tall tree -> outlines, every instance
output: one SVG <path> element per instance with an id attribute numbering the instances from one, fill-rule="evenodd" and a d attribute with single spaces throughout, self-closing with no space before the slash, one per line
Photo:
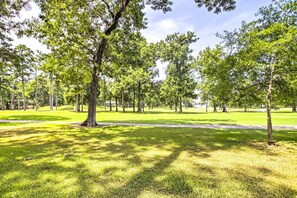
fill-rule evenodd
<path id="1" fill-rule="evenodd" d="M 161 59 L 165 62 L 169 63 L 166 73 L 167 74 L 166 81 L 169 85 L 172 90 L 174 90 L 175 103 L 176 107 L 178 102 L 180 114 L 183 112 L 182 107 L 183 99 L 187 98 L 187 97 L 191 98 L 195 97 L 194 91 L 195 91 L 197 84 L 195 80 L 194 72 L 194 58 L 191 56 L 192 50 L 189 45 L 197 41 L 197 39 L 193 32 L 188 32 L 185 34 L 178 34 L 178 33 L 171 35 L 167 36 L 164 42 L 161 43 L 162 52 Z"/>
<path id="2" fill-rule="evenodd" d="M 22 88 L 23 106 L 23 110 L 25 111 L 27 107 L 26 97 L 25 84 L 28 79 L 32 73 L 33 71 L 35 61 L 34 60 L 34 52 L 29 48 L 24 45 L 18 45 L 15 50 L 15 53 L 16 55 L 13 63 L 16 69 L 15 68 L 16 75 L 19 79 L 20 78 Z"/>
<path id="3" fill-rule="evenodd" d="M 40 1 L 36 0 L 40 6 L 42 12 L 39 20 L 35 20 L 39 25 L 35 30 L 40 33 L 37 36 L 47 44 L 56 47 L 62 47 L 66 50 L 71 49 L 71 46 L 76 46 L 82 49 L 87 56 L 90 63 L 90 68 L 92 72 L 92 76 L 90 92 L 88 114 L 87 118 L 83 124 L 90 126 L 96 126 L 96 100 L 98 88 L 98 81 L 99 75 L 103 68 L 104 54 L 108 43 L 114 32 L 117 28 L 121 28 L 125 24 L 130 24 L 130 28 L 143 28 L 146 22 L 144 18 L 144 14 L 143 10 L 146 4 L 151 5 L 152 8 L 156 10 L 170 11 L 172 3 L 170 0 L 148 0 L 144 1 L 140 0 L 111 0 L 97 1 L 93 0 L 89 1 L 72 1 L 74 0 L 56 1 L 52 0 L 48 1 Z M 235 8 L 235 0 L 214 0 L 208 1 L 200 0 L 196 0 L 198 7 L 205 6 L 209 11 L 214 10 L 215 13 L 219 13 L 221 10 L 228 11 Z"/>

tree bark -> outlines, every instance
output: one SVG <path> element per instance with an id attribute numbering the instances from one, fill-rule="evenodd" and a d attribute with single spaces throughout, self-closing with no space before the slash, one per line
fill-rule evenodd
<path id="1" fill-rule="evenodd" d="M 36 81 L 35 92 L 35 110 L 37 111 L 39 107 L 38 106 L 38 77 L 37 68 L 36 70 L 35 77 Z"/>
<path id="2" fill-rule="evenodd" d="M 26 102 L 25 89 L 24 80 L 24 76 L 22 76 L 22 88 L 23 102 L 23 110 L 26 111 Z"/>
<path id="3" fill-rule="evenodd" d="M 141 84 L 139 80 L 137 87 L 137 91 L 138 97 L 137 95 L 138 99 L 138 112 L 141 112 Z"/>
<path id="4" fill-rule="evenodd" d="M 122 91 L 122 111 L 125 112 L 125 101 L 124 96 L 125 98 L 124 93 L 124 89 L 122 89 L 121 93 Z"/>
<path id="5" fill-rule="evenodd" d="M 53 94 L 53 77 L 51 73 L 50 75 L 50 95 L 49 100 L 50 110 L 53 111 L 53 99 L 54 101 Z"/>
<path id="6" fill-rule="evenodd" d="M 206 112 L 208 112 L 208 103 L 207 102 L 205 103 L 206 107 Z"/>
<path id="7" fill-rule="evenodd" d="M 214 105 L 214 109 L 213 112 L 217 112 L 217 107 L 215 102 L 212 104 Z"/>
<path id="8" fill-rule="evenodd" d="M 116 95 L 115 99 L 116 107 L 116 112 L 118 112 L 118 97 Z"/>
<path id="9" fill-rule="evenodd" d="M 77 94 L 76 97 L 76 112 L 80 112 L 80 94 Z"/>
<path id="10" fill-rule="evenodd" d="M 177 100 L 179 99 L 175 98 L 174 105 L 174 109 L 177 114 L 177 109 L 178 103 L 177 105 L 178 101 Z"/>
<path id="11" fill-rule="evenodd" d="M 92 76 L 91 87 L 88 110 L 88 116 L 86 120 L 82 123 L 82 125 L 87 126 L 93 126 L 97 125 L 96 120 L 96 101 L 98 85 L 98 77 L 102 63 L 103 58 L 103 54 L 105 50 L 107 43 L 107 38 L 103 37 L 99 43 L 98 48 L 95 59 L 95 63 L 98 63 L 93 66 Z M 113 18 L 111 23 L 110 24 L 104 32 L 105 35 L 108 36 L 115 30 L 121 17 L 126 8 L 130 2 L 130 0 L 125 0 L 121 5 L 119 10 L 116 13 Z"/>
<path id="12" fill-rule="evenodd" d="M 270 73 L 268 83 L 268 87 L 266 97 L 266 102 L 267 120 L 267 127 L 268 141 L 268 145 L 275 145 L 275 142 L 273 141 L 272 130 L 272 126 L 271 109 L 272 93 L 274 78 L 273 80 L 274 76 L 275 65 L 274 61 L 275 57 L 272 57 L 272 62 L 270 66 Z"/>
<path id="13" fill-rule="evenodd" d="M 18 85 L 17 88 L 17 98 L 18 110 L 20 110 L 20 101 L 19 94 Z"/>
<path id="14" fill-rule="evenodd" d="M 5 107 L 3 93 L 1 96 L 1 104 L 2 110 L 5 110 Z"/>
<path id="15" fill-rule="evenodd" d="M 96 120 L 96 108 L 97 100 L 96 100 L 98 88 L 98 77 L 99 71 L 96 65 L 95 67 L 94 65 L 92 75 L 91 88 L 89 100 L 88 107 L 88 114 L 87 119 L 81 124 L 84 126 L 95 126 L 97 125 Z M 101 60 L 102 62 L 102 57 Z"/>
<path id="16" fill-rule="evenodd" d="M 81 97 L 81 112 L 84 112 L 84 94 L 82 92 Z"/>
<path id="17" fill-rule="evenodd" d="M 179 113 L 183 113 L 182 99 L 182 97 L 179 97 L 179 107 L 180 105 Z"/>
<path id="18" fill-rule="evenodd" d="M 135 86 L 133 86 L 133 105 L 132 103 L 133 107 L 133 112 L 135 112 L 136 100 Z"/>
<path id="19" fill-rule="evenodd" d="M 10 110 L 14 109 L 14 95 L 12 91 L 10 98 L 11 96 L 10 101 Z M 14 88 L 14 87 L 13 86 L 13 88 Z"/>
<path id="20" fill-rule="evenodd" d="M 58 108 L 58 97 L 56 93 L 55 98 L 55 107 L 57 111 Z"/>
<path id="21" fill-rule="evenodd" d="M 223 109 L 222 112 L 227 112 L 226 106 L 225 102 L 223 105 Z"/>

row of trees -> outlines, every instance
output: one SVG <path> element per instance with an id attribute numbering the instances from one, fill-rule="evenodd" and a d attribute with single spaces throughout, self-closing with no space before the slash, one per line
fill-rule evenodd
<path id="1" fill-rule="evenodd" d="M 202 75 L 201 92 L 204 101 L 211 101 L 215 109 L 217 103 L 224 105 L 228 103 L 238 104 L 237 106 L 246 108 L 256 104 L 265 104 L 267 113 L 268 143 L 274 144 L 272 136 L 271 109 L 272 103 L 292 106 L 292 111 L 296 113 L 297 91 L 296 77 L 297 73 L 297 1 L 291 1 L 279 0 L 281 1 L 274 1 L 271 5 L 261 8 L 258 13 L 259 19 L 248 23 L 243 23 L 241 28 L 230 32 L 226 30 L 223 34 L 217 35 L 223 39 L 222 45 L 217 45 L 214 49 L 206 48 L 204 51 L 200 52 L 199 59 L 200 70 Z"/>
<path id="2" fill-rule="evenodd" d="M 88 104 L 88 116 L 83 125 L 96 126 L 96 107 L 100 101 L 105 105 L 107 100 L 111 109 L 113 100 L 117 112 L 119 103 L 124 111 L 126 105 L 131 105 L 134 111 L 142 112 L 145 105 L 151 107 L 162 105 L 168 106 L 182 113 L 185 102 L 196 97 L 195 91 L 199 89 L 199 95 L 203 102 L 212 102 L 215 111 L 219 104 L 227 112 L 226 106 L 229 105 L 247 108 L 253 106 L 265 105 L 267 109 L 269 144 L 273 144 L 270 112 L 272 99 L 274 104 L 291 105 L 296 112 L 296 17 L 296 2 L 289 0 L 279 0 L 266 7 L 261 8 L 258 13 L 259 19 L 248 23 L 243 23 L 240 29 L 217 35 L 224 41 L 213 49 L 207 48 L 196 58 L 191 55 L 190 45 L 198 40 L 193 32 L 169 35 L 162 41 L 156 44 L 149 44 L 140 33 L 147 23 L 143 9 L 149 5 L 155 10 L 161 10 L 165 13 L 171 10 L 172 2 L 167 0 L 153 1 L 127 0 L 77 1 L 70 0 L 60 1 L 34 1 L 42 9 L 39 17 L 26 21 L 25 28 L 12 20 L 18 13 L 22 7 L 28 5 L 26 1 L 5 0 L 1 5 L 4 11 L 1 17 L 1 29 L 6 30 L 0 35 L 3 41 L 1 45 L 1 85 L 2 109 L 7 101 L 13 109 L 15 97 L 19 108 L 21 97 L 25 108 L 27 96 L 36 107 L 49 103 L 52 110 L 55 105 L 75 102 L 77 111 L 81 109 L 79 104 Z M 9 29 L 18 28 L 18 34 L 33 36 L 48 47 L 50 53 L 36 55 L 25 46 L 19 46 L 13 49 L 10 44 Z M 199 7 L 205 6 L 209 11 L 213 10 L 217 13 L 231 10 L 235 8 L 235 0 L 224 0 L 204 1 L 196 1 Z M 168 63 L 165 81 L 156 81 L 155 78 L 158 74 L 156 67 L 157 60 Z M 27 83 L 27 94 L 25 83 Z"/>

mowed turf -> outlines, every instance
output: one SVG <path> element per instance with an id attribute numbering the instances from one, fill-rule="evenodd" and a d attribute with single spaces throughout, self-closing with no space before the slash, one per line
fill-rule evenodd
<path id="1" fill-rule="evenodd" d="M 159 197 L 273 197 L 297 197 L 297 191 L 297 141 L 297 131 L 274 131 L 274 137 L 277 142 L 277 146 L 266 146 L 266 132 L 262 130 L 201 129 L 138 127 L 112 127 L 86 128 L 73 125 L 63 125 L 43 123 L 25 124 L 15 124 L 0 126 L 0 197 Z"/>
<path id="2" fill-rule="evenodd" d="M 125 113 L 119 112 L 105 112 L 101 110 L 97 112 L 97 121 L 102 122 L 117 122 L 140 123 L 167 124 L 213 124 L 236 125 L 266 125 L 266 112 L 230 112 L 224 113 L 220 112 L 216 113 L 210 112 L 209 113 L 201 112 L 203 109 L 199 112 L 193 109 L 185 110 L 184 114 L 179 114 L 172 111 L 162 109 L 152 110 L 142 113 L 134 113 L 130 111 Z M 67 122 L 83 122 L 87 116 L 87 112 L 81 112 L 77 113 L 73 111 L 67 110 L 50 111 L 46 110 L 34 111 L 35 110 L 20 111 L 14 110 L 16 111 L 0 111 L 0 119 L 8 120 L 33 120 L 44 121 Z M 297 125 L 297 113 L 293 113 L 289 111 L 273 111 L 272 116 L 273 125 Z"/>

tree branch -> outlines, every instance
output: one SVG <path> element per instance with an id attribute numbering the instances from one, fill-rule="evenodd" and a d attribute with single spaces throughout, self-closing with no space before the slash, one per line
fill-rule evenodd
<path id="1" fill-rule="evenodd" d="M 101 1 L 106 5 L 107 9 L 113 19 L 115 16 L 113 12 L 112 12 L 110 7 L 108 3 L 104 0 Z"/>

